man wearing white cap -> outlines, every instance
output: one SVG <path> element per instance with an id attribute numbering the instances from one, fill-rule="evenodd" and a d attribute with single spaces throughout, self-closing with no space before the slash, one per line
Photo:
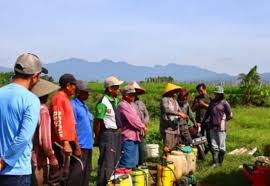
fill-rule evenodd
<path id="1" fill-rule="evenodd" d="M 117 97 L 119 92 L 120 85 L 124 82 L 119 80 L 115 76 L 110 76 L 105 79 L 104 84 L 105 91 L 105 95 L 101 98 L 96 107 L 96 115 L 94 123 L 95 139 L 95 144 L 99 145 L 100 155 L 98 162 L 99 167 L 98 168 L 98 186 L 106 186 L 107 183 L 120 157 L 121 149 L 121 129 L 122 127 L 120 115 L 118 109 L 118 101 Z"/>
<path id="2" fill-rule="evenodd" d="M 25 53 L 18 57 L 14 67 L 14 71 L 15 75 L 12 83 L 0 88 L 0 132 L 0 186 L 18 186 L 22 185 L 27 186 L 31 186 L 31 173 L 32 175 L 31 162 L 32 139 L 38 122 L 40 107 L 40 102 L 36 95 L 35 95 L 29 91 L 39 80 L 41 72 L 45 73 L 49 72 L 42 67 L 41 61 L 36 55 L 29 53 Z"/>

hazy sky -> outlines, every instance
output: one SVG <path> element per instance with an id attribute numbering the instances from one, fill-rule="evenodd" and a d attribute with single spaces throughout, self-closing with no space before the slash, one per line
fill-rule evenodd
<path id="1" fill-rule="evenodd" d="M 53 62 L 71 57 L 83 58 L 89 61 L 98 61 L 104 59 L 110 59 L 116 61 L 125 61 L 131 64 L 152 66 L 158 64 L 176 63 L 193 65 L 224 73 L 235 74 L 248 71 L 248 69 L 257 64 L 260 72 L 270 72 L 270 0 L 264 0 L 145 0 L 42 0 L 0 0 L 0 66 L 12 66 L 17 56 L 23 52 L 30 51 L 38 54 L 45 63 Z"/>

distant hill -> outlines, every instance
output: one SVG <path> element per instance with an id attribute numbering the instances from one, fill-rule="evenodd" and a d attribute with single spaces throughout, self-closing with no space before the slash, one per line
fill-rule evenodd
<path id="1" fill-rule="evenodd" d="M 231 76 L 227 74 L 223 73 L 218 73 L 205 69 L 194 66 L 188 65 L 181 65 L 172 63 L 165 65 L 157 65 L 153 67 L 141 66 L 132 65 L 125 62 L 116 62 L 109 60 L 102 60 L 98 62 L 91 62 L 81 59 L 75 58 L 71 58 L 44 65 L 49 69 L 49 75 L 53 77 L 57 81 L 61 75 L 65 73 L 70 73 L 74 74 L 77 79 L 81 79 L 90 81 L 101 81 L 105 79 L 108 75 L 114 75 L 126 81 L 131 80 L 141 81 L 148 77 L 167 76 L 172 76 L 176 81 L 197 82 L 220 82 L 235 83 L 238 78 L 235 76 Z M 270 73 L 265 73 L 261 75 L 264 82 L 270 82 Z M 0 72 L 12 71 L 12 69 L 0 67 Z"/>
<path id="2" fill-rule="evenodd" d="M 110 75 L 114 75 L 124 80 L 143 80 L 148 77 L 165 76 L 172 76 L 175 80 L 182 81 L 232 81 L 236 78 L 227 74 L 221 74 L 211 71 L 193 66 L 186 65 L 170 64 L 162 66 L 160 65 L 152 67 L 131 65 L 125 62 L 114 62 L 110 60 L 103 60 L 99 62 L 89 62 L 85 60 L 75 58 L 71 58 L 53 63 L 50 63 L 46 65 L 51 75 L 57 80 L 61 74 L 66 73 L 73 73 L 78 79 L 89 80 L 103 80 Z"/>

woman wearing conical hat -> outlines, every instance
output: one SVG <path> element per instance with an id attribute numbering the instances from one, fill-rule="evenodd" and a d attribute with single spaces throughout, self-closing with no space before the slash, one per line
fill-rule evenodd
<path id="1" fill-rule="evenodd" d="M 133 106 L 134 106 L 141 120 L 144 124 L 147 130 L 148 127 L 149 119 L 149 114 L 147 109 L 143 101 L 139 99 L 139 96 L 146 93 L 145 92 L 145 91 L 137 82 L 133 81 L 131 82 L 129 82 L 128 85 L 134 88 L 136 92 L 135 99 Z M 143 165 L 146 161 L 147 157 L 147 151 L 146 147 L 145 136 L 147 134 L 141 134 L 140 136 L 139 149 L 139 165 Z"/>
<path id="2" fill-rule="evenodd" d="M 186 114 L 182 113 L 177 102 L 177 99 L 178 93 L 181 88 L 180 86 L 170 83 L 165 84 L 165 88 L 160 104 L 160 131 L 162 135 L 163 139 L 164 147 L 164 151 L 169 151 L 173 149 L 178 145 L 179 141 L 180 132 L 178 122 L 179 124 L 180 119 L 185 119 L 187 118 Z"/>

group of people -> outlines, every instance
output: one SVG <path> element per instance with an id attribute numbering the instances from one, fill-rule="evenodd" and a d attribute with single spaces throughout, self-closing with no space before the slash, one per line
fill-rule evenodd
<path id="1" fill-rule="evenodd" d="M 179 144 L 193 145 L 190 129 L 195 128 L 202 136 L 206 136 L 207 142 L 206 152 L 211 151 L 213 159 L 213 167 L 220 166 L 223 162 L 224 157 L 226 150 L 226 139 L 227 121 L 232 118 L 232 114 L 230 105 L 225 99 L 224 94 L 224 90 L 222 86 L 216 86 L 214 92 L 214 97 L 210 98 L 208 95 L 206 85 L 203 83 L 197 85 L 196 89 L 198 93 L 190 107 L 188 100 L 189 93 L 187 89 L 181 87 L 174 84 L 168 83 L 162 96 L 160 107 L 161 114 L 160 117 L 160 131 L 162 135 L 164 144 L 164 152 L 169 152 L 179 146 Z M 192 125 L 188 123 L 191 121 Z"/>
<path id="2" fill-rule="evenodd" d="M 122 81 L 113 76 L 107 77 L 104 82 L 104 94 L 98 101 L 95 108 L 95 116 L 90 112 L 86 103 L 90 92 L 86 82 L 77 79 L 71 74 L 63 74 L 59 80 L 59 85 L 40 78 L 42 73 L 47 74 L 48 70 L 43 67 L 38 56 L 31 53 L 25 53 L 18 57 L 14 66 L 14 76 L 11 83 L 0 88 L 0 186 L 49 185 L 77 185 L 88 186 L 91 171 L 92 153 L 93 146 L 99 146 L 98 175 L 97 186 L 105 186 L 113 174 L 116 167 L 131 169 L 145 163 L 147 155 L 145 138 L 149 122 L 149 116 L 146 106 L 139 98 L 146 91 L 135 81 L 129 83 L 121 89 Z M 163 139 L 165 152 L 171 151 L 179 144 L 192 145 L 192 139 L 189 130 L 190 120 L 194 127 L 202 128 L 201 133 L 207 136 L 209 147 L 213 155 L 213 162 L 216 167 L 222 163 L 225 152 L 226 128 L 226 121 L 232 117 L 230 106 L 224 98 L 224 92 L 221 86 L 216 87 L 214 99 L 209 98 L 204 84 L 200 84 L 196 87 L 199 94 L 195 99 L 191 107 L 188 102 L 188 90 L 174 84 L 168 83 L 162 96 L 160 104 L 160 129 Z M 122 97 L 120 102 L 118 96 L 121 91 Z"/>

